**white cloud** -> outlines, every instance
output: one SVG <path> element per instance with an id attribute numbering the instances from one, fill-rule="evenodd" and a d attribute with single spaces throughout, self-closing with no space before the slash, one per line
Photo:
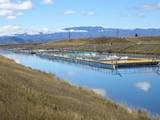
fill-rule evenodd
<path id="1" fill-rule="evenodd" d="M 10 35 L 19 34 L 23 34 L 25 33 L 31 35 L 39 34 L 41 33 L 46 34 L 50 34 L 60 32 L 68 32 L 68 30 L 62 29 L 46 28 L 47 27 L 37 28 L 33 27 L 25 28 L 20 27 L 22 26 L 12 25 L 2 25 L 4 26 L 0 26 L 0 36 Z M 81 30 L 69 30 L 72 32 L 87 32 L 89 31 Z M 7 20 L 8 19 L 15 19 L 16 16 L 8 16 Z M 66 74 L 71 75 L 75 74 L 75 72 L 69 72 Z"/>
<path id="2" fill-rule="evenodd" d="M 16 17 L 17 16 L 24 11 L 29 10 L 33 7 L 32 2 L 31 0 L 26 0 L 22 2 L 16 2 L 18 3 L 12 2 L 9 0 L 0 0 L 0 16 L 2 17 L 14 19 L 13 18 L 15 19 Z"/>
<path id="3" fill-rule="evenodd" d="M 0 3 L 7 3 L 11 0 L 0 0 Z"/>
<path id="4" fill-rule="evenodd" d="M 149 91 L 151 87 L 150 83 L 149 83 L 145 81 L 144 82 L 140 82 L 136 83 L 136 85 L 135 86 L 139 89 L 145 91 L 143 92 L 148 92 Z"/>
<path id="5" fill-rule="evenodd" d="M 16 16 L 12 15 L 10 15 L 6 17 L 8 18 L 6 19 L 16 19 Z"/>
<path id="6" fill-rule="evenodd" d="M 18 17 L 19 16 L 22 16 L 23 14 L 23 12 L 17 12 Z"/>
<path id="7" fill-rule="evenodd" d="M 72 15 L 76 13 L 76 11 L 70 10 L 66 10 L 65 12 L 64 10 L 64 15 Z"/>
<path id="8" fill-rule="evenodd" d="M 30 1 L 23 1 L 25 2 L 18 3 L 14 3 L 10 2 L 2 3 L 0 5 L 0 9 L 5 10 L 11 10 L 15 11 L 20 10 L 27 10 L 32 8 L 32 2 Z"/>
<path id="9" fill-rule="evenodd" d="M 53 4 L 54 0 L 43 0 L 43 3 L 48 5 Z"/>
<path id="10" fill-rule="evenodd" d="M 57 29 L 42 27 L 44 28 L 38 28 L 38 29 L 33 27 L 25 28 L 19 27 L 21 26 L 11 25 L 2 25 L 4 26 L 0 26 L 0 36 L 11 35 L 18 34 L 22 34 L 27 33 L 25 34 L 33 35 L 42 33 L 47 34 L 61 32 L 67 32 L 66 30 L 62 29 L 58 29 L 57 31 Z M 16 18 L 13 18 L 17 16 L 7 16 L 10 17 L 6 19 L 14 19 Z"/>
<path id="11" fill-rule="evenodd" d="M 91 16 L 95 16 L 96 15 L 95 12 L 91 11 L 92 12 L 88 12 L 86 15 Z"/>
<path id="12" fill-rule="evenodd" d="M 142 7 L 142 9 L 150 10 L 153 9 L 160 9 L 160 3 L 147 3 L 149 4 L 144 4 Z"/>
<path id="13" fill-rule="evenodd" d="M 71 32 L 89 32 L 86 30 L 77 30 L 71 29 L 67 31 L 66 29 L 66 32 L 70 31 Z"/>
<path id="14" fill-rule="evenodd" d="M 34 34 L 39 34 L 40 32 L 45 33 L 49 32 L 49 30 L 47 28 L 35 29 L 34 28 L 26 29 L 23 28 L 23 30 L 20 26 L 12 25 L 3 25 L 5 26 L 0 26 L 0 36 L 11 35 L 17 34 L 21 34 L 26 33 L 31 35 Z M 7 19 L 14 19 L 14 16 L 9 16 L 11 17 Z"/>
<path id="15" fill-rule="evenodd" d="M 93 11 L 88 11 L 90 12 L 83 11 L 79 13 L 80 15 L 87 16 L 95 16 L 97 14 Z M 64 10 L 64 15 L 72 15 L 76 13 L 76 11 L 72 10 L 66 10 L 65 12 Z"/>
<path id="16" fill-rule="evenodd" d="M 88 11 L 90 12 L 82 11 L 81 14 L 85 16 L 95 16 L 97 14 L 93 11 Z"/>
<path id="17" fill-rule="evenodd" d="M 9 10 L 0 10 L 0 16 L 7 16 L 13 14 L 13 11 Z"/>
<path id="18" fill-rule="evenodd" d="M 0 36 L 6 35 L 10 34 L 10 35 L 18 33 L 18 32 L 21 33 L 21 28 L 18 26 L 8 25 L 4 25 L 6 26 L 0 26 Z"/>
<path id="19" fill-rule="evenodd" d="M 136 14 L 136 17 L 143 18 L 145 17 L 145 14 L 140 12 Z"/>

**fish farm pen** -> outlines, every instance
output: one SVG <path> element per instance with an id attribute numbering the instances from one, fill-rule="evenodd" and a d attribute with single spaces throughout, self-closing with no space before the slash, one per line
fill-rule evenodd
<path id="1" fill-rule="evenodd" d="M 103 53 L 89 52 L 82 52 L 74 51 L 76 52 L 71 51 L 67 51 L 63 52 L 48 50 L 17 50 L 14 51 L 20 53 L 35 54 L 40 57 L 45 58 L 52 60 L 52 59 L 57 60 L 65 61 L 73 63 L 81 64 L 90 66 L 100 68 L 110 69 L 125 68 L 131 67 L 154 66 L 160 66 L 160 58 L 146 57 L 138 56 L 138 57 L 130 55 L 130 56 L 123 55 L 119 55 L 107 53 Z"/>
<path id="2" fill-rule="evenodd" d="M 76 58 L 61 56 L 52 55 L 48 54 L 36 54 L 39 56 L 44 58 L 51 59 L 63 60 L 69 62 L 77 63 L 79 64 L 88 65 L 94 67 L 102 68 L 111 69 L 121 68 L 128 67 L 134 67 L 149 66 L 158 65 L 160 62 L 160 60 L 144 59 L 140 58 L 134 59 L 136 58 L 132 59 L 134 58 L 123 60 L 112 60 L 100 61 L 85 59 Z"/>

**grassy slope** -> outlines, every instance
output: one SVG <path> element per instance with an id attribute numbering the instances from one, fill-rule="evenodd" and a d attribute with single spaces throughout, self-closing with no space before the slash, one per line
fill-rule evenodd
<path id="1" fill-rule="evenodd" d="M 66 41 L 67 40 L 61 41 L 51 42 L 39 44 L 32 44 L 18 45 L 14 45 L 0 46 L 0 48 L 29 48 L 34 49 L 38 48 L 47 49 L 53 49 L 53 48 L 73 50 L 87 51 L 91 51 L 108 52 L 127 53 L 136 53 L 143 54 L 160 55 L 160 37 L 140 37 L 136 38 L 132 37 L 133 38 L 95 38 L 81 39 Z"/>
<path id="2" fill-rule="evenodd" d="M 160 56 L 160 37 L 139 37 L 137 38 L 103 38 L 87 39 L 73 40 L 69 41 L 51 42 L 43 44 L 36 46 L 34 47 L 41 48 L 65 48 L 70 49 L 70 48 L 74 50 L 89 51 L 96 51 L 94 50 L 101 52 L 105 52 L 103 51 L 110 52 L 108 51 L 112 52 L 129 53 L 134 53 L 151 54 L 159 54 Z"/>
<path id="3" fill-rule="evenodd" d="M 19 65 L 14 62 L 3 57 L 0 57 L 0 120 L 146 120 L 148 119 L 143 112 L 131 111 L 126 110 L 118 105 L 114 104 L 114 103 L 103 98 L 90 91 L 79 88 L 74 87 L 63 81 L 59 80 L 55 77 L 51 75 L 38 71 L 23 67 L 23 66 Z"/>

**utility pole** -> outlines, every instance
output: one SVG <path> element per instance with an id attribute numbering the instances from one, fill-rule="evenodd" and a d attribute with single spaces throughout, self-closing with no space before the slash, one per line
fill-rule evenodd
<path id="1" fill-rule="evenodd" d="M 69 29 L 68 36 L 69 42 L 71 39 L 71 33 Z"/>
<path id="2" fill-rule="evenodd" d="M 119 28 L 118 30 L 117 28 L 116 33 L 117 38 L 119 38 Z"/>

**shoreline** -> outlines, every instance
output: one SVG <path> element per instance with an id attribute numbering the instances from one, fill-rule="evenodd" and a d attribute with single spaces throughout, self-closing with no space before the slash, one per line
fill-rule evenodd
<path id="1" fill-rule="evenodd" d="M 89 90 L 84 88 L 79 87 L 81 88 L 78 87 L 78 89 L 76 86 L 70 85 L 69 84 L 68 82 L 66 83 L 66 81 L 62 80 L 59 81 L 58 79 L 58 81 L 66 84 L 67 85 L 67 84 L 70 86 L 74 88 L 79 90 L 79 89 L 83 91 L 85 91 L 91 95 L 91 93 L 94 97 L 93 92 L 95 95 L 96 96 L 99 98 L 100 97 L 100 99 L 105 100 L 103 101 L 111 103 L 113 106 L 116 105 L 114 106 L 119 108 L 120 106 L 120 109 L 124 109 L 129 112 L 127 113 L 130 114 L 136 114 L 134 113 L 138 114 L 138 112 L 140 112 L 144 113 L 140 110 L 135 109 L 137 110 L 133 109 L 131 109 L 125 106 L 125 107 L 122 105 L 116 103 L 101 96 L 100 96 L 96 93 L 92 90 L 90 88 Z M 38 72 L 38 71 L 24 66 L 20 64 L 20 66 L 26 69 L 31 69 L 29 70 L 34 71 Z M 39 72 L 42 74 L 44 74 L 48 76 L 50 74 L 43 72 Z M 0 57 L 2 59 L 8 59 L 7 62 L 8 60 L 11 61 L 7 58 Z M 56 76 L 52 75 L 50 76 L 54 77 Z M 15 61 L 14 64 L 16 64 Z M 19 66 L 18 63 L 17 65 Z"/>

